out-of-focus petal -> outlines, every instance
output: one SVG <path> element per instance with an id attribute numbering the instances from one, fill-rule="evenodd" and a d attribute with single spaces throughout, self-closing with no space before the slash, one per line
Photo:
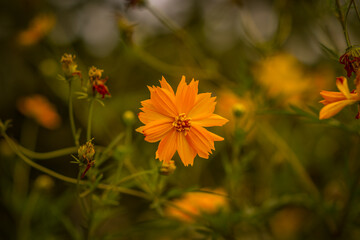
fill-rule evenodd
<path id="1" fill-rule="evenodd" d="M 335 115 L 342 110 L 345 106 L 353 104 L 358 101 L 354 100 L 343 100 L 341 101 L 335 102 L 328 104 L 321 109 L 319 115 L 319 119 L 327 119 Z"/>

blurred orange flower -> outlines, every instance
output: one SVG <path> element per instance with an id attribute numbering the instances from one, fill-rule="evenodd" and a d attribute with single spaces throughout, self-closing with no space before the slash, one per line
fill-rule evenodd
<path id="1" fill-rule="evenodd" d="M 39 94 L 21 98 L 17 102 L 17 106 L 20 112 L 26 116 L 32 118 L 42 126 L 49 129 L 55 129 L 59 127 L 61 122 L 61 119 L 56 110 L 53 104 L 52 104 L 43 96 Z"/>
<path id="2" fill-rule="evenodd" d="M 357 84 L 357 89 L 351 92 L 350 92 L 347 81 L 346 77 L 338 77 L 336 80 L 336 85 L 340 92 L 326 91 L 321 91 L 320 94 L 325 99 L 319 102 L 325 105 L 320 111 L 319 115 L 319 119 L 326 119 L 331 117 L 335 115 L 339 112 L 345 107 L 353 104 L 360 101 L 360 96 L 359 92 L 360 84 Z M 360 119 L 360 111 L 356 114 L 356 119 Z"/>
<path id="3" fill-rule="evenodd" d="M 51 14 L 43 14 L 36 16 L 30 23 L 28 29 L 27 29 L 23 31 L 18 34 L 17 39 L 19 44 L 25 46 L 29 46 L 35 44 L 39 41 L 46 35 L 48 34 L 55 24 L 56 21 L 54 16 Z"/>
<path id="4" fill-rule="evenodd" d="M 139 116 L 140 121 L 145 124 L 136 130 L 145 135 L 145 140 L 149 142 L 155 142 L 160 141 L 156 155 L 159 160 L 169 163 L 176 151 L 177 151 L 182 161 L 185 166 L 192 165 L 195 157 L 197 154 L 201 157 L 207 159 L 212 150 L 214 150 L 214 141 L 222 141 L 223 138 L 206 130 L 204 127 L 221 126 L 225 124 L 228 120 L 214 113 L 216 103 L 215 97 L 211 97 L 211 93 L 204 93 L 198 94 L 198 81 L 192 80 L 188 86 L 185 81 L 185 76 L 183 76 L 179 84 L 175 95 L 172 88 L 163 77 L 160 83 L 162 87 L 148 86 L 151 94 L 150 99 L 141 102 L 142 106 Z"/>
<path id="5" fill-rule="evenodd" d="M 193 222 L 195 221 L 194 217 L 200 216 L 201 213 L 214 214 L 221 209 L 228 209 L 228 201 L 225 196 L 226 194 L 224 190 L 220 189 L 213 190 L 203 189 L 210 192 L 190 192 L 186 193 L 183 197 L 172 202 L 173 205 L 169 205 L 165 210 L 165 214 L 170 217 L 177 219 L 181 221 L 189 222 Z"/>

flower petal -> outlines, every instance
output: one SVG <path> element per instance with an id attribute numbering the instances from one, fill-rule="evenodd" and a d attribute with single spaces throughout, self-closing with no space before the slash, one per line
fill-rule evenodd
<path id="1" fill-rule="evenodd" d="M 178 86 L 176 93 L 176 105 L 178 108 L 179 114 L 183 113 L 188 114 L 189 111 L 194 105 L 198 91 L 198 81 L 194 81 L 194 79 L 191 81 L 189 85 L 187 85 L 185 80 L 185 76 L 183 76 Z"/>
<path id="2" fill-rule="evenodd" d="M 216 97 L 211 97 L 211 93 L 203 93 L 197 95 L 194 106 L 192 108 L 189 112 L 187 116 L 193 119 L 200 119 L 205 118 L 209 116 L 214 113 L 216 103 L 215 101 Z"/>
<path id="3" fill-rule="evenodd" d="M 169 163 L 173 156 L 176 150 L 177 144 L 177 136 L 179 133 L 174 129 L 167 133 L 167 135 L 160 141 L 156 155 L 156 158 L 159 158 L 160 161 L 165 161 L 163 162 Z"/>
<path id="4" fill-rule="evenodd" d="M 347 99 L 346 98 L 343 93 L 339 92 L 329 91 L 321 91 L 320 94 L 324 99 L 325 100 L 319 101 L 325 105 L 330 103 L 339 101 L 343 100 Z"/>
<path id="5" fill-rule="evenodd" d="M 199 157 L 203 158 L 208 159 L 209 155 L 211 152 L 211 145 L 210 148 L 207 140 L 204 141 L 203 137 L 198 135 L 194 129 L 195 128 L 191 128 L 186 137 L 189 143 L 195 150 L 199 156 Z"/>
<path id="6" fill-rule="evenodd" d="M 166 79 L 162 76 L 162 80 L 160 80 L 161 87 L 164 89 L 166 89 L 175 96 L 175 94 L 171 86 L 167 83 Z"/>
<path id="7" fill-rule="evenodd" d="M 156 110 L 162 114 L 170 117 L 174 117 L 178 115 L 177 113 L 177 109 L 175 105 L 175 98 L 171 93 L 171 92 L 166 89 L 163 89 L 159 87 L 152 87 L 154 88 L 149 87 L 149 89 L 151 93 L 151 97 L 152 103 Z"/>
<path id="8" fill-rule="evenodd" d="M 158 121 L 154 121 L 147 124 L 143 127 L 142 132 L 145 136 L 145 140 L 149 142 L 156 142 L 162 139 L 173 127 L 171 122 L 164 120 L 156 120 Z"/>
<path id="9" fill-rule="evenodd" d="M 209 116 L 209 117 L 197 120 L 196 118 L 194 119 L 192 119 L 192 124 L 196 124 L 204 127 L 221 126 L 228 122 L 228 120 L 216 114 L 213 114 Z"/>
<path id="10" fill-rule="evenodd" d="M 338 77 L 336 80 L 336 85 L 340 92 L 343 93 L 346 98 L 349 99 L 351 98 L 351 96 L 348 85 L 347 80 L 345 77 Z"/>
<path id="11" fill-rule="evenodd" d="M 177 145 L 177 150 L 180 157 L 184 165 L 187 166 L 190 164 L 192 167 L 194 159 L 196 155 L 196 152 L 186 139 L 185 134 L 180 134 L 182 133 L 178 134 L 177 133 L 178 138 Z"/>
<path id="12" fill-rule="evenodd" d="M 354 100 L 341 100 L 343 101 L 339 101 L 331 103 L 325 106 L 320 110 L 319 117 L 320 121 L 322 119 L 327 119 L 335 115 L 342 110 L 345 106 L 353 104 L 358 101 Z"/>

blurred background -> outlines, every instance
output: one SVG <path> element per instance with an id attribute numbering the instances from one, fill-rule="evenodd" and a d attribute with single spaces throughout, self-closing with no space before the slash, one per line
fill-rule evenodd
<path id="1" fill-rule="evenodd" d="M 342 239 L 360 239 L 360 209 L 357 187 L 360 166 L 358 162 L 359 124 L 354 120 L 356 105 L 346 108 L 332 120 L 318 121 L 320 90 L 336 90 L 335 82 L 336 76 L 346 76 L 343 66 L 337 61 L 347 48 L 334 0 L 321 1 L 261 0 L 252 1 L 240 0 L 90 0 L 19 0 L 0 2 L 0 117 L 2 121 L 12 119 L 12 127 L 7 130 L 8 135 L 21 145 L 32 151 L 47 152 L 74 146 L 69 122 L 68 105 L 69 90 L 67 82 L 58 80 L 62 70 L 60 60 L 64 53 L 76 55 L 75 60 L 85 79 L 91 66 L 103 69 L 111 97 L 103 99 L 104 105 L 94 104 L 93 129 L 94 145 L 107 146 L 120 134 L 127 136 L 116 144 L 107 163 L 90 170 L 88 178 L 94 184 L 82 187 L 59 180 L 31 167 L 22 161 L 4 139 L 0 138 L 0 203 L 0 239 Z M 194 166 L 184 167 L 178 156 L 174 156 L 176 171 L 168 176 L 152 173 L 119 185 L 147 193 L 146 199 L 110 191 L 94 190 L 96 181 L 112 184 L 115 167 L 123 178 L 132 173 L 161 167 L 155 157 L 157 144 L 145 142 L 143 135 L 134 131 L 141 124 L 137 117 L 141 101 L 150 98 L 147 86 L 158 85 L 162 75 L 175 89 L 183 74 L 189 83 L 192 78 L 199 80 L 199 92 L 210 92 L 217 97 L 216 113 L 230 120 L 223 128 L 215 127 L 210 130 L 226 139 L 215 144 L 216 151 L 207 159 L 195 158 Z M 76 179 L 79 170 L 69 155 L 43 160 L 34 160 L 39 164 L 62 174 Z M 88 101 L 77 98 L 82 82 L 75 81 L 73 101 L 76 126 L 82 129 L 80 141 L 84 145 L 88 114 Z M 354 45 L 360 41 L 358 31 L 360 23 L 352 6 L 347 19 L 349 35 Z M 124 169 L 117 167 L 125 158 L 132 163 Z M 170 212 L 183 207 L 186 218 Z M 351 1 L 340 1 L 344 13 Z M 201 189 L 203 195 L 187 195 Z M 89 210 L 82 211 L 80 205 L 85 205 Z M 220 193 L 206 195 L 207 191 Z M 350 88 L 355 87 L 349 79 Z"/>

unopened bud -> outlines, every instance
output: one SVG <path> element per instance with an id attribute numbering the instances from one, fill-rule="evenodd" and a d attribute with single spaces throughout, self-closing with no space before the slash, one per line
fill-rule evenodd
<path id="1" fill-rule="evenodd" d="M 130 126 L 134 124 L 135 120 L 135 116 L 133 112 L 129 110 L 128 110 L 124 112 L 123 115 L 123 119 L 126 125 Z"/>
<path id="2" fill-rule="evenodd" d="M 49 191 L 52 187 L 53 189 L 54 183 L 53 179 L 50 176 L 43 174 L 39 176 L 36 179 L 34 184 L 35 188 L 39 189 L 40 190 Z"/>
<path id="3" fill-rule="evenodd" d="M 246 111 L 246 109 L 244 105 L 239 103 L 238 103 L 234 105 L 233 106 L 232 110 L 235 117 L 239 118 L 243 116 Z"/>

